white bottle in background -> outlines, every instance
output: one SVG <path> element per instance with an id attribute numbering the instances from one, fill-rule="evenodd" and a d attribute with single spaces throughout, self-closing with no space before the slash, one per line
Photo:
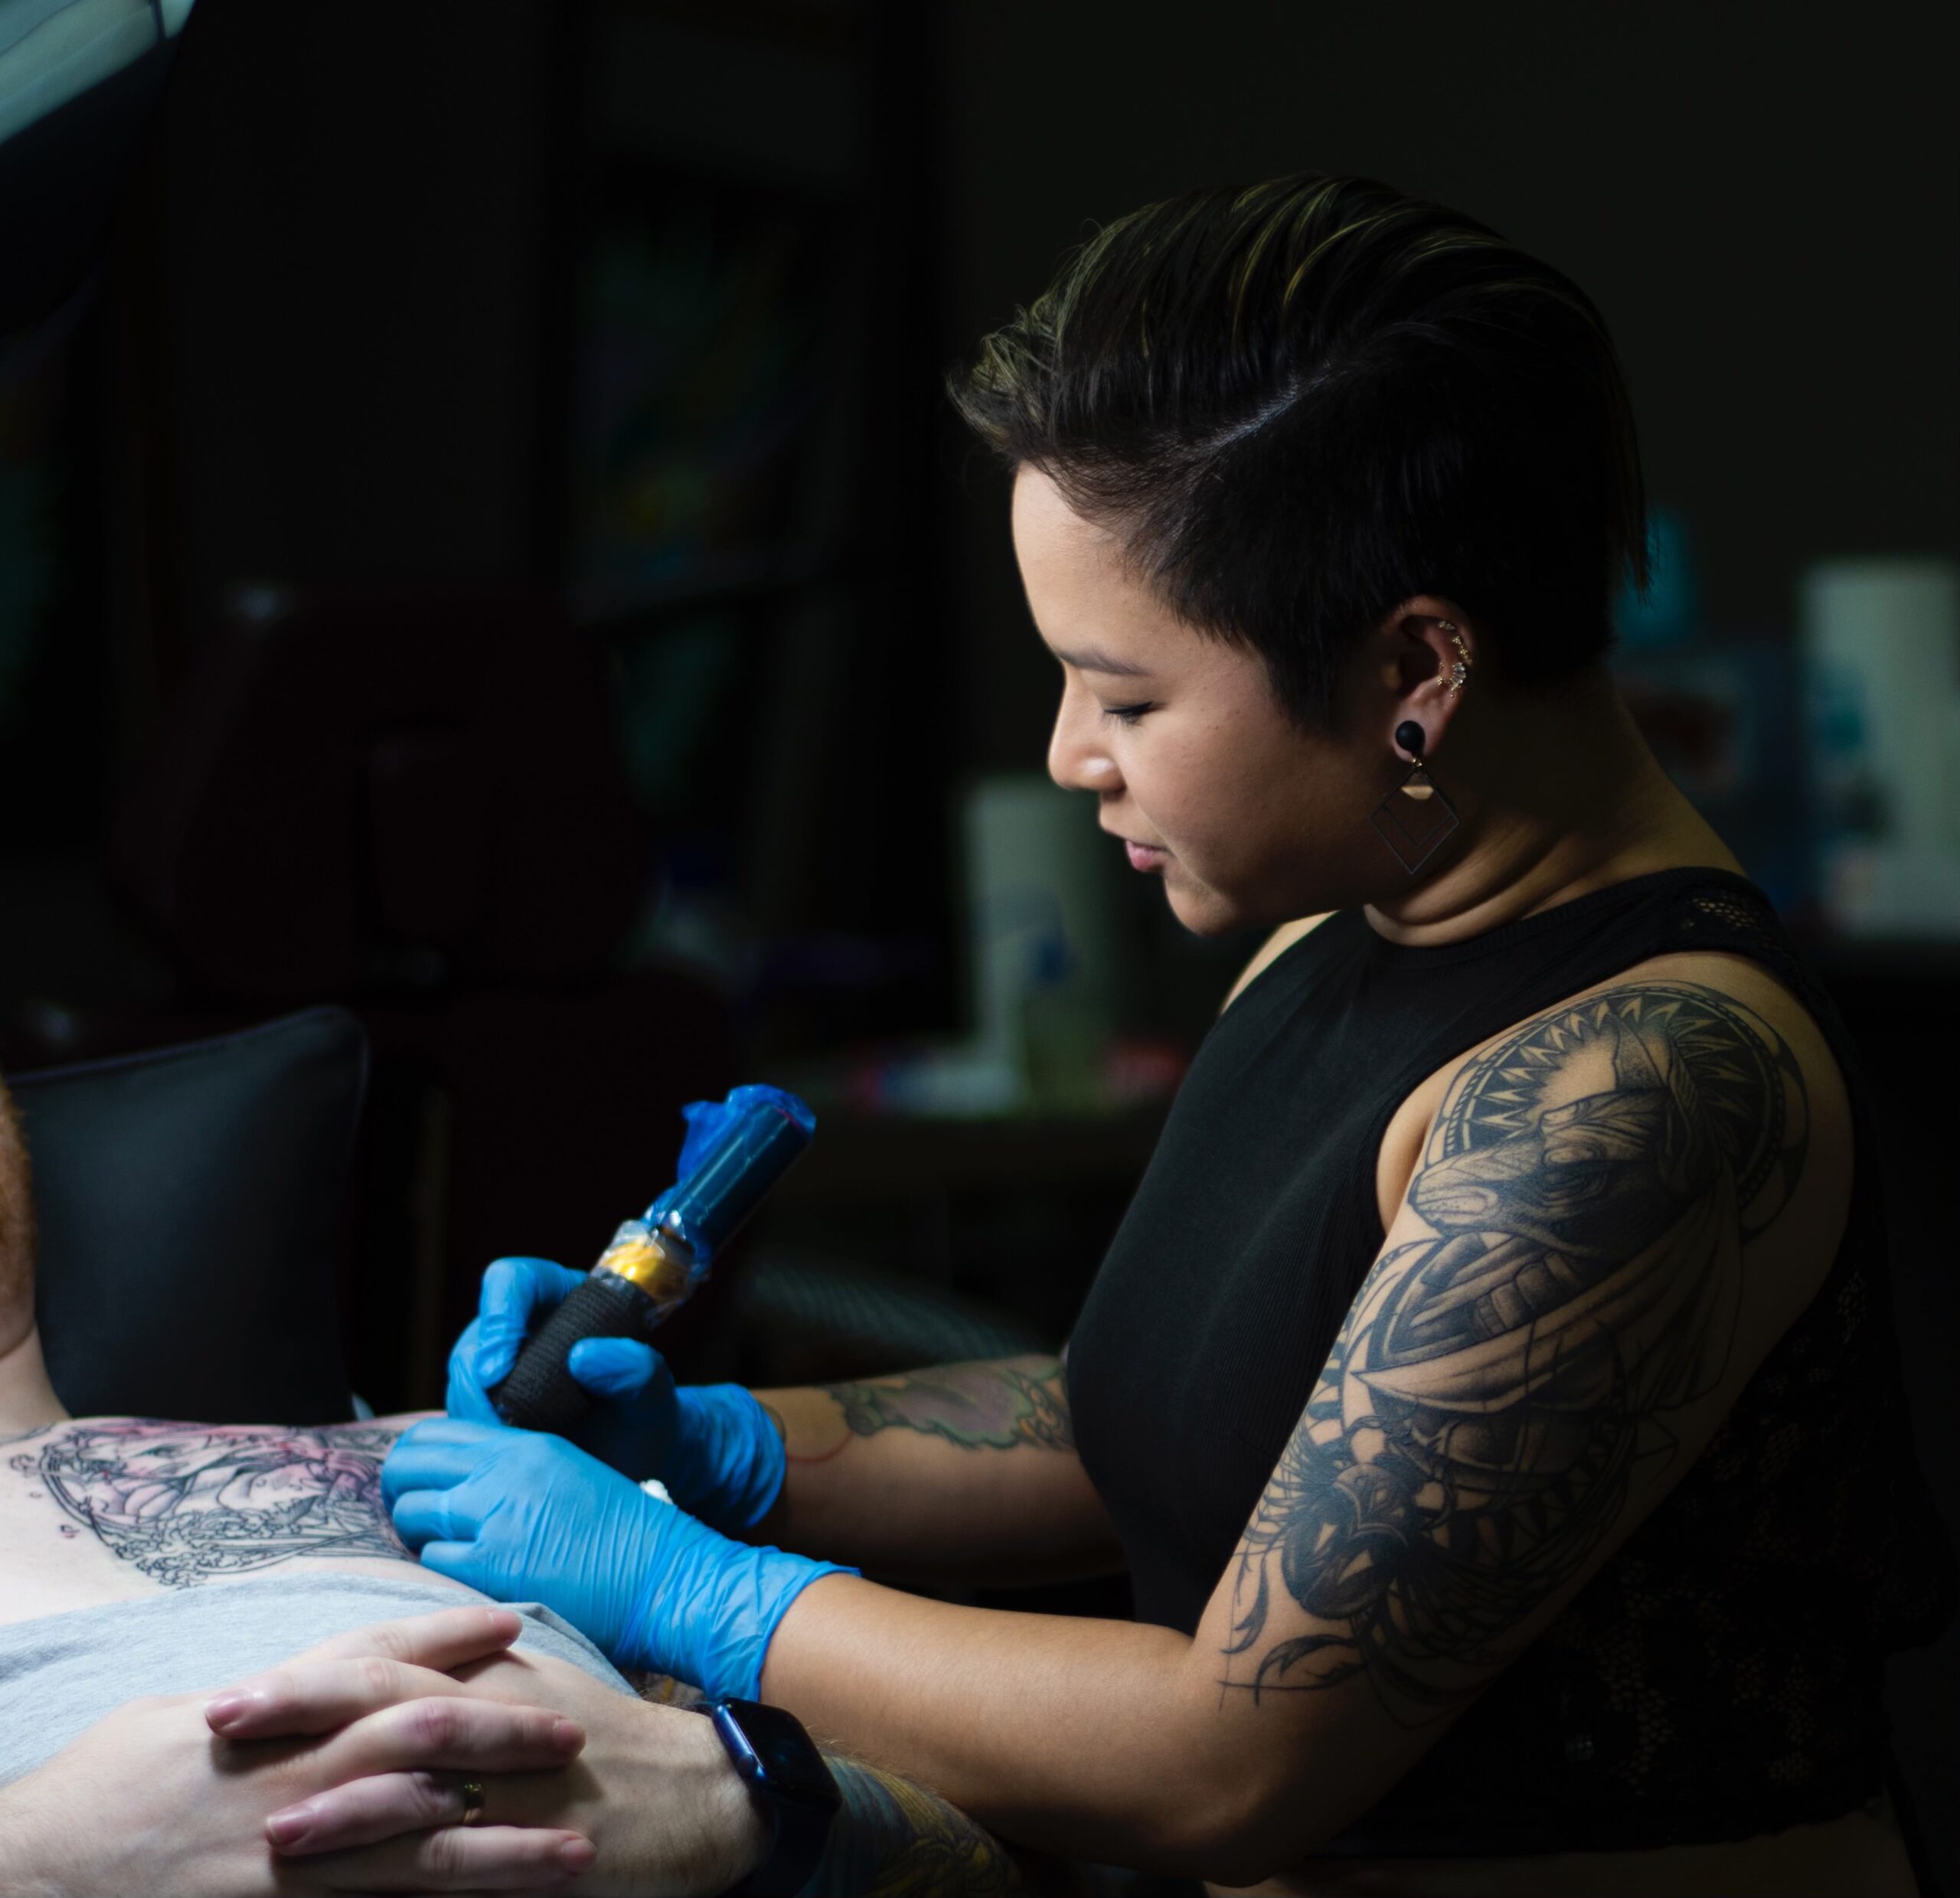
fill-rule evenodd
<path id="1" fill-rule="evenodd" d="M 1960 812 L 1955 792 L 1960 772 L 1960 565 L 1939 559 L 1871 558 L 1823 562 L 1806 573 L 1800 586 L 1799 632 L 1811 771 L 1818 815 L 1822 893 L 1828 913 L 1849 934 L 1905 937 L 1960 936 Z"/>

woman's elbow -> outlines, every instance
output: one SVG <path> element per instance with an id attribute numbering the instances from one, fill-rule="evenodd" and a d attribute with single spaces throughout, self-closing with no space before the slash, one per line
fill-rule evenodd
<path id="1" fill-rule="evenodd" d="M 1253 1887 L 1294 1867 L 1313 1854 L 1338 1826 L 1323 1822 L 1310 1784 L 1299 1775 L 1275 1785 L 1243 1771 L 1191 1784 L 1161 1813 L 1157 1870 L 1229 1887 Z"/>

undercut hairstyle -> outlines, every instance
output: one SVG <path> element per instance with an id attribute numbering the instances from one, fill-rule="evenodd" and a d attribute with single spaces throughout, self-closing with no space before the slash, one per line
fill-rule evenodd
<path id="1" fill-rule="evenodd" d="M 34 1227 L 29 1162 L 16 1114 L 3 1081 L 0 1081 L 0 1349 L 17 1341 L 7 1334 L 19 1314 L 31 1316 L 34 1280 Z"/>
<path id="2" fill-rule="evenodd" d="M 1613 599 L 1624 577 L 1646 581 L 1645 510 L 1635 425 L 1618 358 L 1599 310 L 1571 280 L 1472 219 L 1370 180 L 1309 175 L 1187 193 L 1116 220 L 1069 256 L 1048 290 L 981 344 L 976 359 L 947 379 L 960 414 L 1008 464 L 1046 473 L 1076 513 L 1117 533 L 1135 571 L 1196 630 L 1259 652 L 1283 707 L 1305 730 L 1331 730 L 1340 673 L 1363 635 L 1406 599 L 1426 592 L 1453 600 L 1487 636 L 1478 656 L 1501 679 L 1527 688 L 1567 681 L 1609 649 Z"/>

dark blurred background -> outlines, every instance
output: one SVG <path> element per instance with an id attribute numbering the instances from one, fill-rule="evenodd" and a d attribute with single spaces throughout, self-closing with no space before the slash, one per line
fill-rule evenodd
<path id="1" fill-rule="evenodd" d="M 34 118 L 20 79 L 53 0 L 0 10 L 0 1065 L 17 1071 L 214 1033 L 327 999 L 361 1017 L 374 1059 L 341 1253 L 341 1302 L 355 1386 L 380 1409 L 439 1401 L 443 1354 L 489 1256 L 532 1250 L 582 1262 L 668 1177 L 683 1100 L 760 1077 L 804 1086 L 826 1116 L 819 1144 L 675 1340 L 683 1375 L 830 1376 L 1060 1338 L 1182 1068 L 1249 943 L 1197 944 L 1096 848 L 1091 813 L 1037 782 L 1056 681 L 1021 603 L 1005 530 L 1006 485 L 959 436 L 939 378 L 1096 224 L 1181 187 L 1311 168 L 1373 174 L 1471 211 L 1570 272 L 1602 306 L 1628 368 L 1656 511 L 1657 586 L 1622 613 L 1623 681 L 1663 758 L 1812 945 L 1867 1054 L 1888 1122 L 1903 1329 L 1922 1436 L 1952 1510 L 1953 1288 L 1945 1142 L 1960 958 L 1960 349 L 1956 12 L 1945 0 L 1889 0 L 1809 21 L 1771 5 L 1602 7 L 992 0 L 201 0 L 126 8 L 169 37 Z M 1949 1684 L 1906 1707 L 1925 1784 L 1952 1781 Z M 80 185 L 50 162 L 56 142 L 100 155 Z"/>

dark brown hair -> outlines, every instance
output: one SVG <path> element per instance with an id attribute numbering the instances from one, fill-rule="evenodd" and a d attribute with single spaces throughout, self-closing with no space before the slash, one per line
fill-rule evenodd
<path id="1" fill-rule="evenodd" d="M 1004 459 L 1047 472 L 1079 513 L 1117 528 L 1144 577 L 1193 626 L 1260 652 L 1282 702 L 1304 727 L 1327 728 L 1342 665 L 1365 631 L 1416 593 L 1442 594 L 1478 622 L 1498 676 L 1521 684 L 1551 684 L 1577 674 L 1610 646 L 1612 601 L 1623 574 L 1645 580 L 1645 512 L 1635 427 L 1617 357 L 1599 311 L 1570 280 L 1472 219 L 1370 180 L 1299 175 L 1254 186 L 1192 191 L 1118 219 L 1070 256 L 1048 291 L 991 336 L 948 384 L 961 414 Z"/>

